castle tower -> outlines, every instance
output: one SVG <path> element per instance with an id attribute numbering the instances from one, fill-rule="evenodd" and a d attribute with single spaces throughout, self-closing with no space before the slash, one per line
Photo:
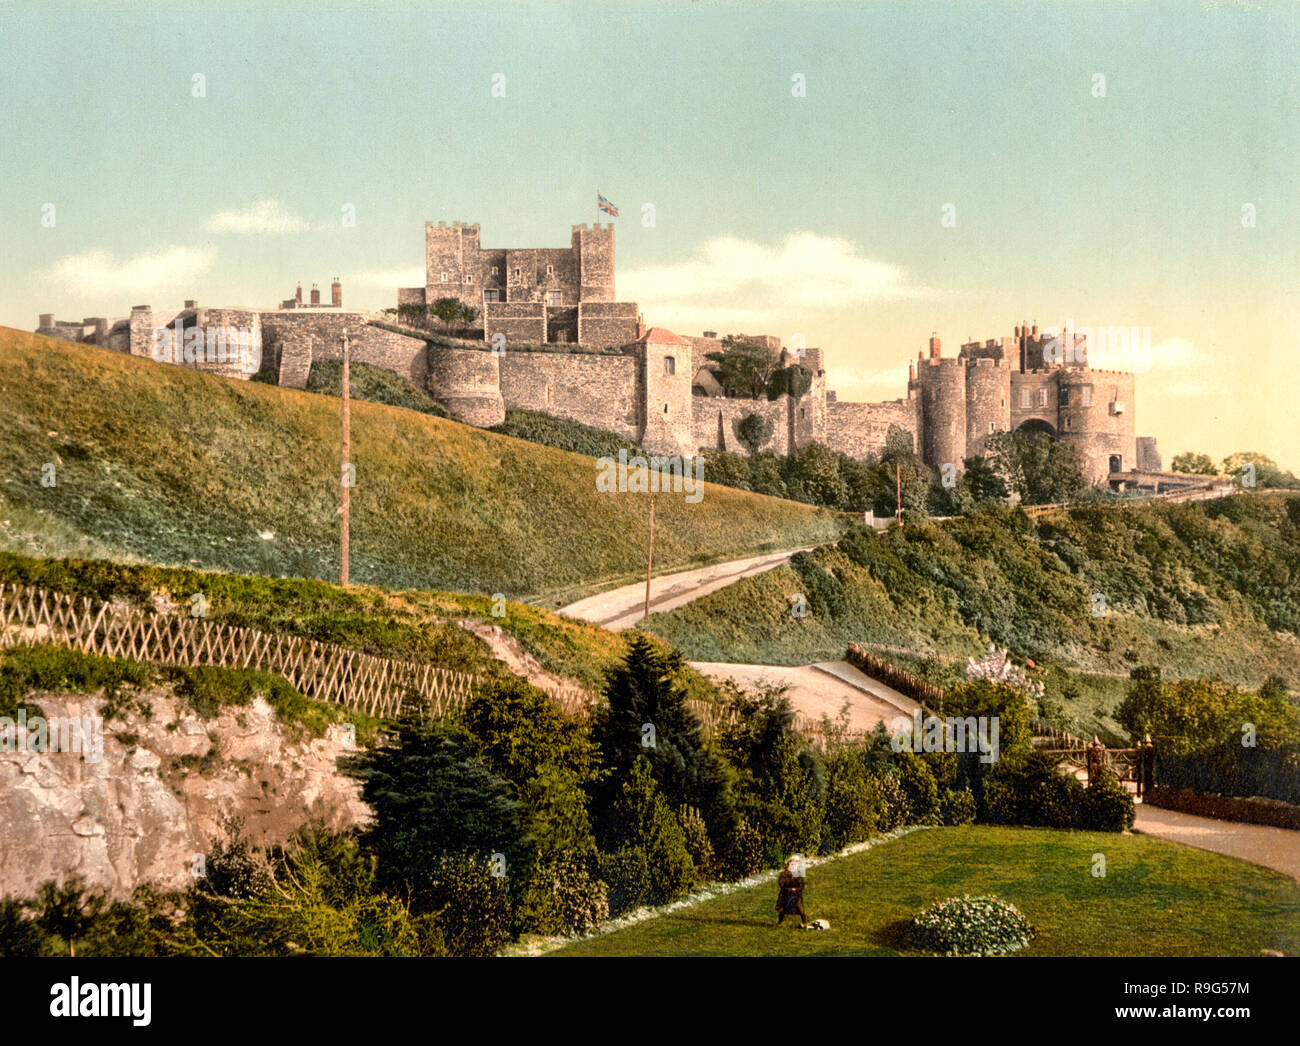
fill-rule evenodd
<path id="1" fill-rule="evenodd" d="M 426 222 L 426 302 L 430 304 L 440 298 L 453 297 L 476 309 L 481 309 L 483 302 L 481 271 L 483 267 L 480 244 L 480 225 L 462 222 L 439 223 Z"/>
<path id="2" fill-rule="evenodd" d="M 1010 370 L 1005 359 L 970 359 L 966 364 L 966 425 L 965 456 L 984 455 L 988 438 L 996 432 L 1010 431 L 1011 399 Z"/>
<path id="3" fill-rule="evenodd" d="M 615 258 L 614 225 L 608 222 L 604 227 L 597 223 L 589 229 L 586 225 L 574 226 L 572 230 L 572 249 L 578 260 L 578 267 L 580 302 L 615 302 L 614 266 Z"/>
<path id="4" fill-rule="evenodd" d="M 635 343 L 640 360 L 641 416 L 637 441 L 653 454 L 688 455 L 694 453 L 692 380 L 693 376 L 691 343 L 664 328 L 652 328 Z"/>
<path id="5" fill-rule="evenodd" d="M 480 350 L 454 349 L 429 346 L 427 388 L 431 395 L 444 405 L 455 420 L 479 427 L 490 427 L 505 420 L 505 406 L 501 391 L 500 372 L 501 358 L 494 353 Z"/>
<path id="6" fill-rule="evenodd" d="M 930 340 L 930 358 L 917 365 L 917 382 L 921 391 L 921 440 L 919 450 L 924 462 L 934 468 L 941 468 L 951 462 L 960 470 L 966 456 L 967 414 L 966 362 L 959 358 L 941 358 L 939 338 L 932 336 Z"/>

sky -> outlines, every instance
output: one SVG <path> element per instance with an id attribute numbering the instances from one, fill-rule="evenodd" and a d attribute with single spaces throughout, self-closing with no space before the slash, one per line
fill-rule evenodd
<path id="1" fill-rule="evenodd" d="M 273 308 L 295 288 L 342 278 L 345 306 L 392 307 L 397 286 L 422 286 L 424 221 L 478 221 L 484 247 L 567 247 L 572 225 L 610 220 L 595 209 L 598 191 L 616 204 L 617 298 L 637 301 L 650 326 L 774 334 L 824 349 L 829 382 L 843 400 L 887 400 L 906 395 L 906 365 L 936 332 L 951 356 L 965 340 L 1010 336 L 1016 324 L 1136 329 L 1150 350 L 1134 354 L 1137 432 L 1158 437 L 1161 453 L 1259 451 L 1300 472 L 1299 355 L 1300 6 L 1292 3 L 710 3 L 123 3 L 19 3 L 0 7 L 0 323 L 31 331 L 43 314 L 125 317 L 135 303 L 178 309 L 182 300 Z"/>

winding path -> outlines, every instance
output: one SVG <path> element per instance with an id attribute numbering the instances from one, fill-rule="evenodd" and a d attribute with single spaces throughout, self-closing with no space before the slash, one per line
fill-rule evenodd
<path id="1" fill-rule="evenodd" d="M 1134 830 L 1141 833 L 1238 858 L 1279 871 L 1300 881 L 1300 831 L 1204 817 L 1139 803 Z"/>
<path id="2" fill-rule="evenodd" d="M 711 566 L 657 576 L 651 580 L 650 609 L 652 613 L 673 610 L 746 577 L 762 573 L 787 563 L 799 548 L 715 564 Z M 645 606 L 645 582 L 640 581 L 588 597 L 561 608 L 559 613 L 584 620 L 613 631 L 621 631 L 643 619 Z"/>
<path id="3" fill-rule="evenodd" d="M 835 720 L 846 703 L 849 707 L 849 730 L 871 731 L 878 722 L 888 722 L 898 716 L 912 717 L 916 702 L 843 661 L 794 666 L 691 662 L 693 668 L 718 681 L 730 679 L 743 686 L 784 686 L 794 709 L 819 721 L 824 714 Z M 765 572 L 787 563 L 796 550 L 761 555 L 652 578 L 650 605 L 651 613 L 675 609 L 749 576 Z M 630 627 L 644 618 L 645 584 L 641 581 L 586 598 L 563 608 L 558 612 L 617 631 Z"/>

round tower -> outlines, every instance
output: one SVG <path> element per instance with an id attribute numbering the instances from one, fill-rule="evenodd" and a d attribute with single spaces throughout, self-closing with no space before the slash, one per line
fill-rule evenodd
<path id="1" fill-rule="evenodd" d="M 922 456 L 925 463 L 936 469 L 952 462 L 960 471 L 966 454 L 966 368 L 963 360 L 934 357 L 918 368 L 922 394 Z"/>
<path id="2" fill-rule="evenodd" d="M 966 368 L 966 427 L 965 456 L 984 455 L 989 435 L 1010 430 L 1011 393 L 1010 388 L 1010 370 L 1004 360 L 982 358 L 968 361 Z"/>
<path id="3" fill-rule="evenodd" d="M 499 424 L 505 420 L 505 408 L 500 385 L 500 357 L 489 351 L 470 349 L 451 349 L 429 346 L 427 387 L 430 394 L 444 406 L 455 420 L 479 427 L 488 427 Z"/>

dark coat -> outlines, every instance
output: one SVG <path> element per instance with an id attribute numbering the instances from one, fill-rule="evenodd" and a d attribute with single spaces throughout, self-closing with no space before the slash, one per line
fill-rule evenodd
<path id="1" fill-rule="evenodd" d="M 802 898 L 805 882 L 804 877 L 794 875 L 787 869 L 783 869 L 778 880 L 778 896 L 776 907 L 778 914 L 792 914 L 801 913 L 802 905 Z"/>

